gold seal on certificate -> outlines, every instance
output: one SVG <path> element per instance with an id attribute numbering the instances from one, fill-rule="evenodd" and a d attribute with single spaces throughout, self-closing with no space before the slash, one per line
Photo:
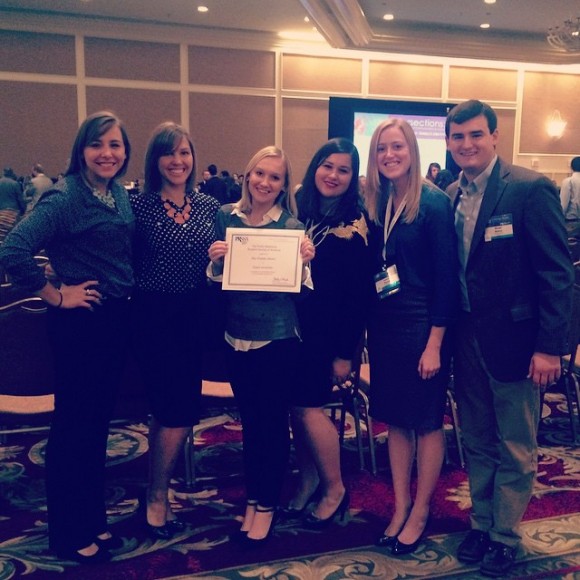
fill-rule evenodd
<path id="1" fill-rule="evenodd" d="M 235 290 L 277 292 L 300 292 L 302 273 L 302 263 L 300 248 L 304 234 L 304 230 L 256 228 L 226 228 L 226 237 L 229 249 L 225 256 L 222 286 L 223 290 Z"/>

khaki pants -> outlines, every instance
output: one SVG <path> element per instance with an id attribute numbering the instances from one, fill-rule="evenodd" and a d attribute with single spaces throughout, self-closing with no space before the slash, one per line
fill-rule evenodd
<path id="1" fill-rule="evenodd" d="M 540 408 L 540 394 L 529 379 L 507 383 L 494 380 L 486 369 L 468 315 L 459 323 L 454 363 L 456 397 L 464 440 L 472 505 L 471 528 L 489 532 L 491 540 L 515 547 L 521 539 L 518 528 L 531 497 L 537 468 L 537 430 Z"/>

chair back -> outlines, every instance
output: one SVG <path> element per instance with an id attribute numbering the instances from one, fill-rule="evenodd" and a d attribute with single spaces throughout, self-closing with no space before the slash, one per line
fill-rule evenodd
<path id="1" fill-rule="evenodd" d="M 52 354 L 49 347 L 47 330 L 46 307 L 41 299 L 36 297 L 29 297 L 0 306 L 0 394 L 27 396 L 43 395 L 53 393 L 55 383 Z"/>

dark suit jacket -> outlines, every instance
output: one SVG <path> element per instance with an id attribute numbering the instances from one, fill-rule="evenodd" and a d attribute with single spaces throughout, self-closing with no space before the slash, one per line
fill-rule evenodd
<path id="1" fill-rule="evenodd" d="M 558 355 L 567 353 L 567 330 L 571 315 L 573 271 L 558 194 L 552 183 L 539 173 L 498 160 L 493 170 L 484 194 L 466 266 L 466 283 L 476 335 L 485 364 L 494 378 L 501 381 L 516 381 L 527 377 L 531 356 L 536 352 Z M 513 236 L 489 241 L 484 240 L 485 229 L 493 216 L 504 216 L 509 214 L 513 225 Z M 458 201 L 458 181 L 446 189 L 456 209 Z"/>
<path id="2" fill-rule="evenodd" d="M 205 184 L 203 191 L 205 194 L 210 195 L 216 198 L 221 205 L 228 203 L 227 194 L 227 187 L 224 181 L 220 178 L 216 176 L 212 176 Z"/>

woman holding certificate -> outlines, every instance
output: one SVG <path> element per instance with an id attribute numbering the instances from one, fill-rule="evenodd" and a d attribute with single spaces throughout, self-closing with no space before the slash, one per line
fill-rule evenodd
<path id="1" fill-rule="evenodd" d="M 227 292 L 226 332 L 225 339 L 231 348 L 227 350 L 229 376 L 243 425 L 243 445 L 247 501 L 240 537 L 248 547 L 259 546 L 268 539 L 273 528 L 289 452 L 288 417 L 290 394 L 300 379 L 296 365 L 291 364 L 300 356 L 299 327 L 293 296 L 281 287 L 255 290 L 231 290 Z M 216 229 L 218 240 L 209 247 L 210 279 L 221 280 L 224 269 L 224 259 L 231 250 L 230 243 L 225 241 L 227 228 L 242 228 L 248 230 L 247 240 L 251 238 L 251 230 L 278 232 L 304 231 L 304 225 L 296 219 L 295 199 L 291 193 L 289 161 L 283 151 L 271 145 L 257 152 L 247 165 L 240 202 L 223 206 L 217 214 Z M 314 246 L 308 237 L 292 236 L 299 241 L 295 259 L 307 264 L 314 256 Z M 302 280 L 308 279 L 308 269 L 301 269 Z M 276 258 L 273 251 L 264 261 Z M 228 258 L 234 267 L 234 255 Z"/>
<path id="2" fill-rule="evenodd" d="M 301 516 L 316 494 L 317 504 L 303 521 L 310 527 L 321 528 L 331 523 L 336 516 L 344 516 L 349 504 L 349 497 L 342 480 L 340 466 L 340 450 L 337 430 L 322 408 L 330 399 L 333 385 L 347 380 L 356 363 L 353 359 L 364 330 L 366 308 L 372 295 L 368 226 L 359 189 L 359 154 L 352 142 L 342 137 L 326 142 L 315 154 L 310 163 L 297 196 L 299 216 L 316 248 L 316 256 L 310 265 L 314 289 L 299 305 L 299 316 L 302 333 L 304 361 L 302 367 L 307 370 L 293 392 L 292 425 L 300 479 L 297 489 L 284 513 L 291 517 Z"/>
<path id="3" fill-rule="evenodd" d="M 377 542 L 396 556 L 413 552 L 418 546 L 428 522 L 430 500 L 438 479 L 444 455 L 443 417 L 450 358 L 444 335 L 454 318 L 458 302 L 458 263 L 453 213 L 448 197 L 421 176 L 418 143 L 411 127 L 405 120 L 387 119 L 376 128 L 371 139 L 367 176 L 366 202 L 369 216 L 373 223 L 373 244 L 376 248 L 375 286 L 376 295 L 369 318 L 368 335 L 372 386 L 370 413 L 377 419 L 389 425 L 388 447 L 395 497 L 395 510 L 390 522 Z M 411 497 L 411 474 L 415 453 L 417 460 L 417 488 L 414 503 Z"/>
<path id="4" fill-rule="evenodd" d="M 193 192 L 196 159 L 193 144 L 187 130 L 172 122 L 164 122 L 155 129 L 148 145 L 145 161 L 145 185 L 143 193 L 132 199 L 136 223 L 135 258 L 136 289 L 133 297 L 136 352 L 151 408 L 149 439 L 150 452 L 149 483 L 142 507 L 146 517 L 147 529 L 153 538 L 168 539 L 185 526 L 172 512 L 168 500 L 169 483 L 178 456 L 192 425 L 198 421 L 201 392 L 202 339 L 205 304 L 207 252 L 210 244 L 216 240 L 214 225 L 219 203 L 211 196 Z"/>

